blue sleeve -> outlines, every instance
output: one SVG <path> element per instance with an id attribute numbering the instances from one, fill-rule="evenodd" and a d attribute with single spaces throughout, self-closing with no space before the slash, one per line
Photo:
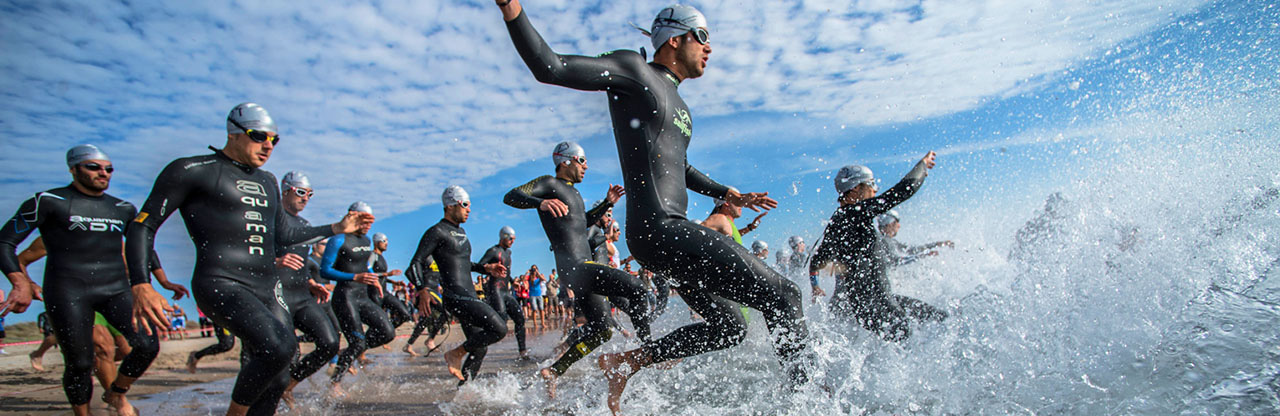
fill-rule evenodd
<path id="1" fill-rule="evenodd" d="M 341 234 L 331 237 L 326 245 L 326 249 L 320 263 L 320 272 L 322 276 L 330 280 L 347 281 L 351 281 L 355 279 L 355 274 L 338 271 L 333 267 L 337 256 L 345 240 L 345 234 Z"/>

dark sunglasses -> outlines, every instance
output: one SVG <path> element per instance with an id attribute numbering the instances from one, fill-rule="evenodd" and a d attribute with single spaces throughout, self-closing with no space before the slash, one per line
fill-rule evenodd
<path id="1" fill-rule="evenodd" d="M 85 163 L 78 165 L 81 167 L 89 171 L 94 172 L 105 170 L 108 173 L 113 173 L 115 168 L 111 165 L 103 166 L 96 163 Z"/>
<path id="2" fill-rule="evenodd" d="M 228 121 L 245 132 L 253 142 L 258 143 L 263 143 L 270 140 L 273 145 L 277 144 L 280 139 L 280 135 L 270 136 L 265 132 L 246 128 L 231 118 L 228 118 Z"/>
<path id="3" fill-rule="evenodd" d="M 293 192 L 299 197 L 303 197 L 306 198 L 310 197 L 314 195 L 314 190 L 307 190 L 300 188 L 292 188 Z"/>

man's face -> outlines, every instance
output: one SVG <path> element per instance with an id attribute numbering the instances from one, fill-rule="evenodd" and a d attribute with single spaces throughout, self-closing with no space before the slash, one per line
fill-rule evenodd
<path id="1" fill-rule="evenodd" d="M 470 202 L 464 202 L 464 203 L 452 205 L 445 207 L 446 218 L 458 224 L 465 223 L 469 217 L 470 209 Z"/>
<path id="2" fill-rule="evenodd" d="M 511 248 L 514 243 L 515 237 L 509 236 L 505 237 L 500 240 L 500 245 L 504 248 Z"/>
<path id="3" fill-rule="evenodd" d="M 800 242 L 794 247 L 793 251 L 797 254 L 802 253 L 804 252 L 806 247 L 804 242 Z"/>
<path id="4" fill-rule="evenodd" d="M 602 228 L 608 227 L 612 224 L 613 220 L 613 208 L 609 208 L 602 217 L 598 220 L 596 225 Z"/>
<path id="5" fill-rule="evenodd" d="M 98 192 L 102 192 L 108 189 L 112 173 L 107 171 L 114 169 L 110 162 L 105 160 L 87 160 L 76 165 L 72 168 L 73 178 L 75 182 L 88 189 Z"/>
<path id="6" fill-rule="evenodd" d="M 247 159 L 244 161 L 254 167 L 261 167 L 267 162 L 274 148 L 274 144 L 272 140 L 267 140 L 260 143 L 254 141 L 245 133 L 228 134 L 228 152 L 244 155 Z M 268 137 L 275 137 L 276 133 L 268 133 Z"/>
<path id="7" fill-rule="evenodd" d="M 763 260 L 767 260 L 769 252 L 768 249 L 763 249 L 756 253 L 757 257 Z"/>
<path id="8" fill-rule="evenodd" d="M 882 233 L 887 236 L 892 237 L 896 237 L 896 235 L 899 231 L 901 226 L 899 222 L 895 221 L 882 227 L 881 228 Z"/>
<path id="9" fill-rule="evenodd" d="M 379 251 L 385 252 L 388 248 L 389 243 L 387 242 L 389 241 L 381 241 L 376 243 L 375 244 L 375 248 Z"/>
<path id="10" fill-rule="evenodd" d="M 585 158 L 580 158 L 581 162 L 577 159 L 567 162 L 565 169 L 568 169 L 569 178 L 571 179 L 573 183 L 580 183 L 584 180 L 586 172 L 588 168 Z"/>
<path id="11" fill-rule="evenodd" d="M 283 196 L 283 204 L 288 211 L 295 214 L 304 210 L 310 199 L 314 194 L 311 188 L 305 188 L 287 187 Z"/>
<path id="12" fill-rule="evenodd" d="M 684 75 L 688 78 L 698 78 L 704 74 L 712 47 L 708 44 L 699 44 L 692 33 L 688 33 L 679 37 L 679 46 L 676 51 L 676 64 L 683 69 Z"/>

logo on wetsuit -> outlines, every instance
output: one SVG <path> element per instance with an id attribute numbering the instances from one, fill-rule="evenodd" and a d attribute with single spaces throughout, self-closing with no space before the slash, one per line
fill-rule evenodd
<path id="1" fill-rule="evenodd" d="M 124 221 L 108 218 L 96 218 L 84 217 L 77 215 L 71 215 L 68 221 L 72 223 L 67 230 L 80 230 L 96 232 L 119 232 L 123 233 L 124 225 Z"/>
<path id="2" fill-rule="evenodd" d="M 673 117 L 673 124 L 687 137 L 691 137 L 691 118 L 687 110 L 679 108 L 677 108 Z"/>
<path id="3" fill-rule="evenodd" d="M 250 210 L 245 212 L 244 217 L 246 221 L 246 231 L 251 233 L 246 241 L 250 244 L 248 250 L 250 254 L 265 255 L 265 235 L 268 229 L 262 212 Z M 259 183 L 246 180 L 236 180 L 236 189 L 247 195 L 241 197 L 240 201 L 252 208 L 267 208 L 269 204 L 265 188 Z M 262 196 L 264 198 L 258 198 L 252 195 Z"/>
<path id="4" fill-rule="evenodd" d="M 462 244 L 467 241 L 467 237 L 465 233 L 461 233 L 453 231 L 450 231 L 450 235 L 455 238 L 455 239 L 458 244 Z"/>

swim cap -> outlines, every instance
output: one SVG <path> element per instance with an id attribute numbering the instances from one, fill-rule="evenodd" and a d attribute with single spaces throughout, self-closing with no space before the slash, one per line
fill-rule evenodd
<path id="1" fill-rule="evenodd" d="M 366 213 L 373 214 L 373 211 L 370 205 L 369 205 L 363 201 L 357 201 L 349 206 L 348 211 L 353 211 Z"/>
<path id="2" fill-rule="evenodd" d="M 620 227 L 618 223 L 619 222 L 613 221 L 610 226 L 612 231 L 620 231 Z"/>
<path id="3" fill-rule="evenodd" d="M 894 210 L 890 210 L 876 217 L 877 227 L 883 227 L 899 221 L 900 219 L 898 213 Z"/>
<path id="4" fill-rule="evenodd" d="M 281 187 L 285 188 L 289 187 L 305 189 L 311 189 L 311 185 L 308 177 L 303 171 L 290 171 L 281 179 Z"/>
<path id="5" fill-rule="evenodd" d="M 500 240 L 504 240 L 508 238 L 515 238 L 516 236 L 515 231 L 512 227 L 508 226 L 503 226 L 500 230 L 499 234 Z"/>
<path id="6" fill-rule="evenodd" d="M 247 129 L 277 133 L 276 124 L 266 110 L 257 104 L 249 102 L 238 104 L 228 114 L 226 126 L 228 134 L 244 133 L 245 131 L 235 125 L 232 121 L 239 124 Z"/>
<path id="7" fill-rule="evenodd" d="M 872 171 L 867 167 L 859 165 L 849 165 L 840 169 L 834 180 L 835 186 L 838 193 L 843 194 L 862 183 L 870 183 L 874 178 Z"/>
<path id="8" fill-rule="evenodd" d="M 442 195 L 442 202 L 445 207 L 449 206 L 458 205 L 464 203 L 470 203 L 470 197 L 466 190 L 460 186 L 452 185 L 445 189 Z"/>
<path id="9" fill-rule="evenodd" d="M 387 236 L 383 233 L 379 232 L 372 235 L 371 240 L 375 243 L 384 242 L 388 242 L 388 240 Z"/>
<path id="10" fill-rule="evenodd" d="M 758 254 L 768 249 L 768 244 L 761 240 L 756 240 L 752 243 L 751 248 L 753 254 Z"/>
<path id="11" fill-rule="evenodd" d="M 718 208 L 718 207 L 727 203 L 727 201 L 723 199 L 719 198 L 714 198 L 714 208 Z M 739 192 L 737 188 L 730 186 L 729 189 L 735 192 Z"/>
<path id="12" fill-rule="evenodd" d="M 91 144 L 84 144 L 73 147 L 66 152 L 66 163 L 69 168 L 73 168 L 80 163 L 89 160 L 101 160 L 110 161 L 109 157 L 97 147 Z"/>
<path id="13" fill-rule="evenodd" d="M 585 157 L 585 152 L 581 146 L 576 143 L 569 141 L 565 141 L 556 145 L 553 152 L 553 160 L 556 166 L 566 163 L 578 157 Z"/>
<path id="14" fill-rule="evenodd" d="M 794 251 L 799 245 L 804 243 L 803 237 L 798 236 L 793 236 L 788 239 L 788 244 Z"/>
<path id="15" fill-rule="evenodd" d="M 648 33 L 655 51 L 660 50 L 662 45 L 669 39 L 689 32 L 699 27 L 708 27 L 707 21 L 703 14 L 695 8 L 691 6 L 676 4 L 663 9 L 656 16 Z"/>

